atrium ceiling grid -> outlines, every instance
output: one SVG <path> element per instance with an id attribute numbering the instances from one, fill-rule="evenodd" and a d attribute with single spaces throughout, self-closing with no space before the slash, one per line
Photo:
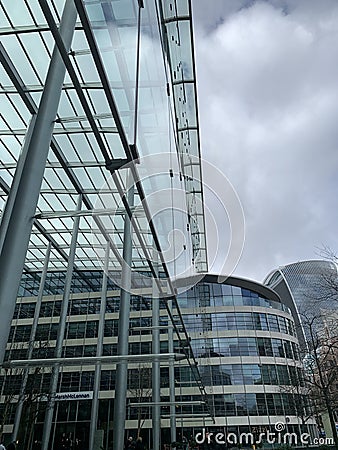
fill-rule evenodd
<path id="1" fill-rule="evenodd" d="M 133 270 L 152 270 L 151 257 L 155 240 L 163 268 L 169 277 L 207 271 L 207 261 L 194 59 L 190 1 L 147 1 L 142 10 L 142 18 L 138 29 L 138 2 L 134 0 L 115 1 L 75 0 L 78 16 L 70 51 L 66 53 L 58 29 L 65 1 L 27 0 L 5 1 L 0 4 L 0 55 L 1 59 L 0 76 L 1 117 L 0 128 L 0 207 L 3 212 L 29 126 L 38 110 L 54 45 L 58 47 L 67 69 L 37 207 L 36 215 L 25 262 L 25 271 L 38 271 L 42 269 L 47 243 L 52 242 L 50 270 L 66 269 L 77 199 L 80 194 L 83 200 L 75 262 L 76 270 L 101 268 L 106 240 L 111 243 L 110 271 L 117 271 L 121 268 L 125 211 L 133 218 Z M 135 207 L 129 208 L 125 197 L 128 181 L 126 163 L 136 184 Z M 171 238 L 172 229 L 179 229 L 183 236 L 182 244 L 175 234 Z"/>

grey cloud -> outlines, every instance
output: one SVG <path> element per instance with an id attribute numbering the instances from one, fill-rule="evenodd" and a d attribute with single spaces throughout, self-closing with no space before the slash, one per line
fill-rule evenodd
<path id="1" fill-rule="evenodd" d="M 275 266 L 296 260 L 315 257 L 315 249 L 323 243 L 337 249 L 336 227 L 338 216 L 336 210 L 338 153 L 337 149 L 338 81 L 337 65 L 338 47 L 338 4 L 334 1 L 300 0 L 296 1 L 252 2 L 211 2 L 208 12 L 203 15 L 202 2 L 194 2 L 196 22 L 195 38 L 202 146 L 203 156 L 223 170 L 235 187 L 243 204 L 247 230 L 244 252 L 236 273 L 240 275 L 260 279 Z M 225 223 L 220 218 L 219 229 Z M 213 16 L 215 27 L 211 26 Z"/>

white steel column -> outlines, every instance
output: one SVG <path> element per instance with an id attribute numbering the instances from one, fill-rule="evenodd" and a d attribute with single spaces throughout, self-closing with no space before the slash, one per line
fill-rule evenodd
<path id="1" fill-rule="evenodd" d="M 65 336 L 66 322 L 68 311 L 69 299 L 71 288 L 77 240 L 80 218 L 79 216 L 75 216 L 74 221 L 71 240 L 68 263 L 63 296 L 61 307 L 60 317 L 55 352 L 55 358 L 61 358 L 62 354 L 63 342 Z M 41 450 L 48 450 L 48 446 L 51 432 L 55 401 L 55 395 L 57 390 L 58 380 L 60 369 L 60 362 L 54 365 L 52 370 L 50 386 L 50 397 L 46 411 L 42 440 Z M 77 210 L 80 211 L 82 203 L 82 198 L 80 194 L 77 204 Z"/>
<path id="2" fill-rule="evenodd" d="M 153 450 L 160 450 L 160 444 L 161 423 L 160 412 L 160 364 L 159 360 L 156 356 L 152 364 L 152 401 L 154 404 L 152 408 L 152 422 L 153 444 Z M 159 327 L 160 305 L 159 290 L 155 279 L 153 277 L 152 294 L 152 352 L 155 356 L 160 354 L 160 331 Z M 158 275 L 157 261 L 155 261 L 156 256 L 154 258 L 154 267 Z M 154 248 L 154 255 L 156 255 L 156 250 Z"/>
<path id="3" fill-rule="evenodd" d="M 23 165 L 15 176 L 14 189 L 10 191 L 4 214 L 8 218 L 0 228 L 0 241 L 2 245 L 0 257 L 0 363 L 2 363 L 4 356 L 19 287 L 35 213 L 47 158 L 65 74 L 65 67 L 57 48 L 55 47 L 52 56 L 34 127 L 28 143 L 27 152 Z M 75 26 L 77 14 L 73 0 L 67 0 L 65 5 L 60 27 L 60 34 L 67 49 L 70 49 Z M 9 218 L 6 211 L 9 207 L 11 209 Z"/>
<path id="4" fill-rule="evenodd" d="M 121 280 L 121 290 L 120 305 L 118 327 L 118 332 L 117 355 L 122 356 L 128 355 L 129 326 L 130 314 L 130 299 L 131 277 L 132 251 L 132 227 L 131 220 L 126 212 L 124 225 L 123 248 L 123 256 Z M 127 391 L 128 365 L 128 361 L 123 361 L 117 364 L 116 373 L 115 399 L 114 402 L 114 413 L 113 450 L 120 450 L 124 449 L 125 422 L 126 416 L 126 401 Z M 127 180 L 128 191 L 127 196 L 128 204 L 130 207 L 134 205 L 134 184 L 130 185 Z M 131 173 L 129 173 L 128 180 L 132 179 Z"/>
<path id="5" fill-rule="evenodd" d="M 109 264 L 109 258 L 110 246 L 109 242 L 106 242 L 105 257 L 103 272 L 102 287 L 101 295 L 100 312 L 98 334 L 97 349 L 96 353 L 97 357 L 102 356 L 103 350 L 104 331 L 105 321 L 106 303 L 107 291 L 107 287 Z M 95 368 L 95 373 L 93 391 L 93 396 L 91 412 L 90 434 L 89 437 L 89 450 L 94 450 L 95 433 L 97 429 L 98 410 L 99 398 L 100 385 L 101 371 L 101 362 L 97 362 Z"/>
<path id="6" fill-rule="evenodd" d="M 40 282 L 38 295 L 35 307 L 33 322 L 31 330 L 30 337 L 29 345 L 27 355 L 27 359 L 31 359 L 33 351 L 36 333 L 41 306 L 45 285 L 48 268 L 51 249 L 51 243 L 49 242 L 47 246 L 46 254 Z M 20 391 L 19 402 L 18 400 L 16 411 L 13 430 L 12 435 L 12 440 L 16 442 L 18 434 L 23 407 L 24 399 L 28 377 L 29 372 L 29 368 L 25 368 L 24 375 Z"/>

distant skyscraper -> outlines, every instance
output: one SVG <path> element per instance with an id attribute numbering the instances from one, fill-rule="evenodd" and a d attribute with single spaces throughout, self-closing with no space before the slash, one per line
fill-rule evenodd
<path id="1" fill-rule="evenodd" d="M 337 277 L 337 266 L 331 262 L 323 260 L 309 260 L 289 264 L 274 270 L 265 278 L 264 284 L 276 291 L 283 299 L 284 303 L 289 307 L 292 312 L 295 321 L 299 342 L 303 345 L 305 338 L 302 323 L 302 316 L 316 316 L 321 314 L 321 310 L 328 310 L 332 309 L 332 297 L 334 294 L 330 288 L 330 281 Z"/>

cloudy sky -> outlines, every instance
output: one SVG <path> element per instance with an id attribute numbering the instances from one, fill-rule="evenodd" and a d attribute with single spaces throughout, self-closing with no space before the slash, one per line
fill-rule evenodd
<path id="1" fill-rule="evenodd" d="M 274 267 L 303 259 L 318 257 L 318 246 L 327 245 L 338 252 L 338 203 L 338 2 L 334 0 L 276 0 L 272 1 L 210 0 L 193 2 L 200 121 L 203 157 L 223 171 L 237 192 L 243 206 L 246 225 L 244 249 L 235 273 L 240 276 L 261 280 Z M 212 270 L 218 271 L 228 244 L 222 245 L 222 236 L 228 234 L 229 228 L 224 217 L 217 224 L 220 240 L 220 252 Z"/>

